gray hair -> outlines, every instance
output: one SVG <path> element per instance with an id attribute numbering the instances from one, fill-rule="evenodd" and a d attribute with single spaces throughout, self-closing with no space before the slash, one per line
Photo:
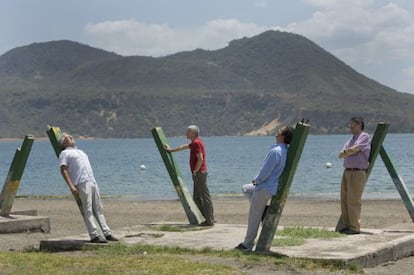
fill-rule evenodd
<path id="1" fill-rule="evenodd" d="M 64 143 L 63 145 L 64 141 L 64 138 L 67 136 L 72 136 L 66 132 L 63 132 L 61 135 L 61 136 L 58 142 L 60 147 L 63 149 L 64 149 Z"/>
<path id="2" fill-rule="evenodd" d="M 200 131 L 199 132 L 199 127 L 196 125 L 192 125 L 188 126 L 187 130 L 188 130 L 194 133 L 198 136 Z"/>

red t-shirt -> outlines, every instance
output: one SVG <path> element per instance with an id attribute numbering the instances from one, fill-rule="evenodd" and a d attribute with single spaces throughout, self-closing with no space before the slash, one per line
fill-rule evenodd
<path id="1" fill-rule="evenodd" d="M 197 162 L 197 154 L 201 153 L 203 157 L 203 161 L 201 166 L 199 172 L 207 172 L 206 157 L 205 151 L 205 147 L 204 143 L 200 138 L 196 138 L 189 144 L 190 152 L 190 166 L 192 173 L 195 169 L 196 164 Z"/>

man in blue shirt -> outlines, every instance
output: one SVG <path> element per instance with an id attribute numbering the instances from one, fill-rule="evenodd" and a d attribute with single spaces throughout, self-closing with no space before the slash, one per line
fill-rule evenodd
<path id="1" fill-rule="evenodd" d="M 248 226 L 244 242 L 240 243 L 235 249 L 246 251 L 251 251 L 254 245 L 254 243 L 264 210 L 269 199 L 276 194 L 277 187 L 279 182 L 279 178 L 285 167 L 287 155 L 287 147 L 290 143 L 292 139 L 294 130 L 291 126 L 285 126 L 278 130 L 276 137 L 277 143 L 273 145 L 266 157 L 262 166 L 259 172 L 250 185 L 253 188 L 247 188 L 243 185 L 243 192 L 249 197 L 250 203 L 248 222 Z"/>

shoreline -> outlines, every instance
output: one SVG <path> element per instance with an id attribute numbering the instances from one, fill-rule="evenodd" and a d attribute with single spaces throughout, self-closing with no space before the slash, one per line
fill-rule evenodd
<path id="1" fill-rule="evenodd" d="M 145 195 L 135 194 L 113 194 L 115 195 L 101 193 L 101 198 L 106 199 L 112 200 L 129 201 L 179 201 L 179 198 L 175 195 L 171 196 L 155 197 L 145 197 Z M 309 194 L 289 194 L 287 201 L 292 200 L 317 201 L 340 201 L 339 194 L 322 195 L 316 194 L 317 195 Z M 362 201 L 402 201 L 399 195 L 394 193 L 382 194 L 380 195 L 376 193 L 371 194 L 363 194 Z M 72 194 L 55 194 L 47 195 L 41 194 L 35 195 L 23 194 L 21 195 L 16 195 L 16 199 L 43 199 L 41 200 L 50 199 L 72 199 Z M 242 194 L 211 194 L 212 199 L 225 200 L 243 200 L 247 198 Z"/>
<path id="2" fill-rule="evenodd" d="M 21 138 L 0 138 L 0 142 L 14 142 L 24 140 L 24 136 Z M 47 137 L 41 136 L 43 137 L 37 137 L 33 135 L 28 134 L 27 136 L 33 136 L 33 138 L 37 141 L 49 141 L 49 138 Z M 76 137 L 77 140 L 97 140 L 102 138 L 88 137 Z"/>

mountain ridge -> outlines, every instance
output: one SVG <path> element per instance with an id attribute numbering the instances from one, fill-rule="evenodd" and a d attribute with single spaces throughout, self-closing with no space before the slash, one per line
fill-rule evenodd
<path id="1" fill-rule="evenodd" d="M 56 125 L 83 136 L 106 137 L 138 137 L 149 136 L 151 127 L 160 126 L 172 135 L 181 135 L 186 126 L 194 123 L 200 125 L 206 135 L 225 135 L 270 134 L 279 124 L 293 124 L 303 117 L 310 119 L 313 133 L 345 133 L 349 131 L 345 125 L 351 116 L 358 115 L 365 117 L 368 128 L 373 128 L 379 121 L 390 120 L 392 132 L 414 132 L 414 116 L 411 111 L 414 95 L 400 93 L 361 74 L 310 40 L 300 35 L 277 31 L 267 31 L 253 37 L 230 41 L 227 47 L 216 50 L 197 49 L 161 57 L 123 56 L 67 40 L 32 44 L 14 49 L 0 56 L 0 93 L 6 100 L 0 108 L 0 115 L 6 120 L 0 127 L 0 137 L 14 137 L 28 131 L 44 136 L 43 125 Z"/>

